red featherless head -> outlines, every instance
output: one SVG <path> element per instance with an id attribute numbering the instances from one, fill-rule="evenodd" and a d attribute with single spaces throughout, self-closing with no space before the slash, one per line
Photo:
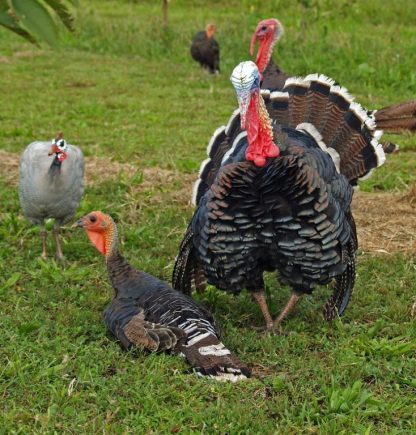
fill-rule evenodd
<path id="1" fill-rule="evenodd" d="M 270 60 L 275 43 L 279 40 L 283 33 L 283 27 L 277 19 L 267 19 L 260 22 L 257 26 L 251 40 L 250 49 L 250 54 L 254 55 L 254 47 L 257 41 L 259 41 L 259 45 L 256 60 L 256 64 L 261 74 L 262 74 Z"/>
<path id="2" fill-rule="evenodd" d="M 206 26 L 206 33 L 208 38 L 214 37 L 213 36 L 216 31 L 216 27 L 215 24 L 211 23 Z"/>
<path id="3" fill-rule="evenodd" d="M 74 227 L 84 228 L 90 240 L 100 253 L 108 257 L 117 241 L 117 229 L 113 220 L 110 216 L 98 211 L 94 211 L 79 219 L 73 226 Z"/>

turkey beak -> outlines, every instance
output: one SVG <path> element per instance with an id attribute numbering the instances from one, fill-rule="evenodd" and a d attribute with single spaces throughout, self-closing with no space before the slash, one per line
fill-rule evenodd
<path id="1" fill-rule="evenodd" d="M 48 153 L 48 157 L 49 156 L 53 154 L 60 152 L 60 151 L 57 146 L 56 144 L 52 144 L 52 145 Z"/>
<path id="2" fill-rule="evenodd" d="M 72 228 L 84 228 L 84 218 L 81 218 L 77 220 L 71 227 Z"/>
<path id="3" fill-rule="evenodd" d="M 254 52 L 254 48 L 257 41 L 266 37 L 267 33 L 267 29 L 265 30 L 261 28 L 259 29 L 257 29 L 253 35 L 250 44 L 250 55 L 253 56 Z M 265 26 L 260 26 L 263 27 Z"/>

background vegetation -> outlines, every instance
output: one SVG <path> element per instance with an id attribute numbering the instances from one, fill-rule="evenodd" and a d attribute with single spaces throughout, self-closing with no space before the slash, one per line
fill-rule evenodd
<path id="1" fill-rule="evenodd" d="M 221 384 L 192 375 L 186 363 L 176 356 L 124 353 L 105 330 L 101 314 L 111 294 L 103 261 L 82 233 L 64 230 L 65 265 L 41 261 L 39 233 L 21 218 L 16 185 L 18 156 L 32 140 L 49 140 L 61 129 L 70 142 L 81 146 L 89 162 L 88 185 L 78 215 L 97 209 L 111 213 L 119 223 L 125 255 L 139 268 L 169 281 L 177 247 L 192 211 L 188 201 L 193 180 L 212 132 L 226 122 L 237 103 L 228 78 L 235 64 L 249 58 L 247 45 L 258 20 L 277 16 L 285 26 L 286 33 L 276 50 L 275 59 L 288 71 L 299 75 L 319 71 L 337 79 L 366 106 L 374 108 L 415 97 L 416 85 L 416 2 L 409 0 L 386 2 L 307 0 L 290 2 L 253 0 L 201 1 L 172 0 L 169 5 L 169 29 L 163 30 L 161 2 L 95 0 L 81 3 L 77 13 L 75 35 L 62 31 L 60 49 L 36 48 L 10 32 L 0 28 L 0 127 L 1 171 L 0 250 L 0 374 L 0 433 L 68 432 L 73 433 L 191 433 L 411 433 L 416 430 L 415 325 L 411 310 L 415 296 L 416 271 L 414 253 L 381 255 L 360 251 L 357 288 L 345 318 L 326 324 L 320 312 L 329 290 L 322 289 L 302 301 L 283 327 L 290 335 L 260 337 L 250 326 L 263 324 L 260 310 L 246 293 L 236 298 L 212 289 L 198 299 L 212 310 L 223 330 L 224 342 L 253 367 L 254 379 L 237 385 Z M 414 137 L 390 137 L 401 144 L 401 151 L 361 186 L 366 192 L 407 192 L 416 181 Z M 189 56 L 190 39 L 209 21 L 217 23 L 222 60 L 220 77 L 207 76 Z M 277 314 L 290 292 L 269 275 L 267 288 L 273 314 Z"/>

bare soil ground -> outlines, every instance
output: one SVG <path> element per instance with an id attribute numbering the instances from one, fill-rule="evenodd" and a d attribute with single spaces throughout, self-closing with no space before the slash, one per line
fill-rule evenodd
<path id="1" fill-rule="evenodd" d="M 413 255 L 416 251 L 416 186 L 414 186 L 406 193 L 394 193 L 390 192 L 378 193 L 355 192 L 353 202 L 353 212 L 356 222 L 361 251 L 383 254 L 392 254 L 398 252 Z M 191 194 L 191 186 L 196 176 L 159 168 L 143 168 L 141 171 L 143 175 L 143 181 L 139 184 L 132 187 L 132 194 L 145 191 L 151 193 L 152 201 L 157 202 L 163 200 L 161 194 L 167 187 L 170 191 L 173 185 L 177 186 L 171 196 L 174 201 L 186 205 L 189 201 Z M 134 164 L 116 162 L 106 158 L 88 157 L 86 161 L 86 170 L 87 184 L 98 184 L 121 177 L 128 180 L 135 176 L 137 168 Z M 19 157 L 16 153 L 11 153 L 0 150 L 0 174 L 10 186 L 16 187 L 18 183 Z"/>

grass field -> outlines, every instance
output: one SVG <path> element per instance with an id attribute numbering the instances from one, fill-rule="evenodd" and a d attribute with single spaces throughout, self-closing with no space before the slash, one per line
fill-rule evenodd
<path id="1" fill-rule="evenodd" d="M 96 208 L 111 213 L 119 224 L 124 254 L 137 267 L 169 282 L 178 245 L 192 212 L 189 200 L 193 181 L 213 130 L 227 121 L 237 102 L 228 77 L 236 63 L 249 58 L 247 45 L 258 20 L 275 16 L 284 23 L 286 32 L 273 57 L 289 72 L 299 75 L 318 71 L 334 77 L 370 109 L 413 98 L 416 93 L 416 3 L 412 0 L 388 2 L 309 0 L 295 2 L 246 0 L 208 1 L 170 1 L 170 26 L 165 32 L 161 25 L 161 2 L 92 0 L 79 8 L 76 35 L 62 35 L 60 50 L 38 49 L 0 28 L 0 199 L 0 408 L 0 433 L 230 433 L 408 434 L 416 432 L 416 331 L 413 305 L 416 301 L 415 220 L 416 142 L 412 135 L 391 136 L 402 148 L 362 186 L 356 211 L 359 216 L 361 246 L 356 290 L 345 316 L 331 324 L 324 321 L 320 312 L 330 290 L 322 288 L 303 300 L 283 326 L 290 335 L 260 337 L 250 326 L 262 324 L 261 312 L 246 292 L 235 298 L 212 288 L 197 298 L 212 310 L 222 329 L 224 343 L 252 367 L 254 379 L 236 384 L 224 384 L 195 377 L 181 357 L 124 352 L 105 330 L 101 314 L 111 295 L 104 263 L 83 233 L 64 228 L 65 265 L 40 259 L 41 244 L 37 229 L 30 226 L 20 214 L 17 189 L 18 159 L 25 146 L 35 140 L 49 140 L 61 129 L 69 141 L 80 146 L 87 157 L 87 187 L 77 217 Z M 222 52 L 221 76 L 209 77 L 188 56 L 190 37 L 209 21 L 216 21 Z M 267 277 L 267 289 L 273 315 L 277 314 L 291 293 L 271 275 Z M 372 218 L 373 204 L 383 204 Z M 385 211 L 386 223 L 378 216 Z"/>

